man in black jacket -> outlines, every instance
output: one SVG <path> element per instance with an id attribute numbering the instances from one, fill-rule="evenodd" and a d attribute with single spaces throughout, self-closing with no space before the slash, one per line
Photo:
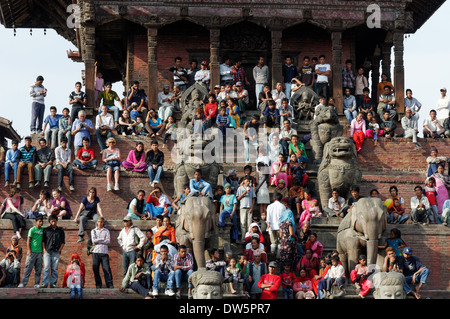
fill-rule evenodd
<path id="1" fill-rule="evenodd" d="M 146 163 L 149 165 L 147 170 L 150 180 L 150 185 L 154 188 L 159 183 L 161 175 L 163 171 L 164 157 L 164 153 L 159 150 L 159 144 L 155 139 L 151 144 L 151 150 L 148 151 L 146 155 Z"/>
<path id="2" fill-rule="evenodd" d="M 55 288 L 58 277 L 58 265 L 60 256 L 63 248 L 65 244 L 65 234 L 62 228 L 57 226 L 58 218 L 56 215 L 50 215 L 49 220 L 50 226 L 43 229 L 43 237 L 42 241 L 44 250 L 44 265 L 42 285 L 41 284 L 40 288 L 47 288 L 50 279 L 50 288 Z M 51 271 L 51 277 L 49 276 Z"/>

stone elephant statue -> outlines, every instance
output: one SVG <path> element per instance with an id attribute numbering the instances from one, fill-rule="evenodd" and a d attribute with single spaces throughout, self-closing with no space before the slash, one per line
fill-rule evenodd
<path id="1" fill-rule="evenodd" d="M 337 247 L 342 263 L 347 275 L 353 270 L 358 262 L 359 255 L 365 253 L 368 265 L 376 265 L 378 257 L 378 243 L 386 229 L 387 223 L 387 208 L 382 202 L 380 198 L 361 198 L 354 204 L 340 224 L 338 228 L 337 237 Z"/>
<path id="2" fill-rule="evenodd" d="M 212 237 L 215 236 L 215 217 L 211 207 L 211 200 L 207 197 L 189 197 L 186 201 L 184 206 L 180 212 L 176 224 L 176 237 L 180 244 L 187 246 L 187 251 L 193 253 L 198 268 L 207 266 L 206 265 L 207 254 L 212 242 L 214 241 Z"/>

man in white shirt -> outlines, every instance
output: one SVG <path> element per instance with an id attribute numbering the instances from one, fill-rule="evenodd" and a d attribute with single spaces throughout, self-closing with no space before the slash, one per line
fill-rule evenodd
<path id="1" fill-rule="evenodd" d="M 259 105 L 259 93 L 263 91 L 264 85 L 266 83 L 268 83 L 269 75 L 269 69 L 267 65 L 264 65 L 264 57 L 259 57 L 257 64 L 253 69 L 253 77 L 255 81 L 255 93 L 257 101 L 257 105 Z"/>
<path id="2" fill-rule="evenodd" d="M 225 56 L 223 59 L 224 63 L 221 64 L 219 69 L 221 78 L 221 83 L 222 85 L 226 85 L 228 84 L 233 85 L 233 80 L 232 69 L 229 57 Z"/>
<path id="3" fill-rule="evenodd" d="M 105 140 L 113 136 L 112 131 L 114 128 L 114 119 L 112 115 L 108 113 L 108 108 L 106 105 L 102 105 L 101 109 L 101 113 L 96 116 L 95 131 L 96 138 L 102 153 L 107 147 L 102 137 L 105 137 Z"/>
<path id="4" fill-rule="evenodd" d="M 405 115 L 401 120 L 402 127 L 404 131 L 404 137 L 407 138 L 412 138 L 413 142 L 415 145 L 415 150 L 421 149 L 422 147 L 418 144 L 417 140 L 418 128 L 418 120 L 417 122 L 418 117 L 412 115 L 412 111 L 411 108 L 407 107 L 405 109 Z"/>
<path id="5" fill-rule="evenodd" d="M 271 244 L 271 252 L 277 255 L 277 259 L 280 252 L 280 219 L 283 212 L 286 208 L 281 202 L 282 196 L 279 192 L 275 196 L 275 201 L 271 204 L 267 206 L 266 220 L 268 233 L 269 232 Z"/>
<path id="6" fill-rule="evenodd" d="M 430 205 L 427 197 L 423 195 L 423 190 L 421 186 L 416 186 L 414 189 L 416 196 L 411 198 L 411 218 L 414 224 L 418 224 L 419 222 L 423 224 L 428 224 L 429 222 L 428 216 L 429 216 L 431 212 L 430 209 Z"/>
<path id="7" fill-rule="evenodd" d="M 210 72 L 208 69 L 208 65 L 207 61 L 202 61 L 201 66 L 201 70 L 197 71 L 195 75 L 195 79 L 196 83 L 200 83 L 205 84 L 209 91 L 210 77 Z"/>
<path id="8" fill-rule="evenodd" d="M 140 229 L 133 225 L 132 224 L 131 216 L 127 215 L 123 218 L 124 228 L 120 232 L 117 240 L 120 246 L 123 250 L 122 258 L 123 274 L 123 278 L 126 275 L 129 265 L 135 262 L 137 254 L 137 250 L 140 250 L 144 244 L 145 240 L 145 236 Z M 137 239 L 139 239 L 139 243 L 137 243 Z"/>
<path id="9" fill-rule="evenodd" d="M 337 296 L 339 297 L 343 295 L 344 294 L 345 274 L 345 270 L 341 264 L 339 262 L 340 260 L 338 256 L 334 256 L 330 259 L 332 260 L 332 265 L 330 269 L 324 277 L 323 280 L 327 281 L 326 282 L 326 293 L 325 297 L 329 297 L 330 295 L 331 289 L 334 284 L 339 286 L 340 291 Z"/>
<path id="10" fill-rule="evenodd" d="M 280 128 L 283 124 L 285 119 L 286 120 L 290 120 L 288 121 L 292 124 L 294 116 L 294 111 L 293 107 L 289 104 L 289 99 L 287 98 L 283 98 L 280 106 L 278 109 L 280 114 Z"/>
<path id="11" fill-rule="evenodd" d="M 284 98 L 286 98 L 286 96 L 284 92 L 283 91 L 283 84 L 280 82 L 278 82 L 275 89 L 271 91 L 272 98 L 276 103 L 277 108 L 279 108 L 281 107 L 281 103 Z"/>
<path id="12" fill-rule="evenodd" d="M 328 203 L 328 207 L 325 207 L 324 210 L 329 216 L 334 217 L 344 217 L 345 215 L 346 209 L 348 209 L 348 206 L 344 198 L 340 197 L 337 189 L 333 189 L 332 192 L 332 196 L 329 200 Z"/>
<path id="13" fill-rule="evenodd" d="M 175 99 L 172 92 L 170 92 L 170 87 L 168 84 L 164 84 L 163 87 L 163 91 L 158 93 L 158 117 L 160 117 L 163 121 L 167 121 L 167 118 L 172 115 L 173 109 L 174 108 L 173 101 Z"/>
<path id="14" fill-rule="evenodd" d="M 419 120 L 419 116 L 418 112 L 419 112 L 422 106 L 422 104 L 415 98 L 411 95 L 413 94 L 411 89 L 407 89 L 406 91 L 405 104 L 405 110 L 408 106 L 411 110 L 412 114 L 412 116 L 414 116 L 417 121 Z"/>
<path id="15" fill-rule="evenodd" d="M 319 62 L 315 67 L 315 72 L 317 76 L 316 85 L 317 88 L 316 93 L 320 96 L 324 96 L 327 101 L 328 99 L 328 93 L 329 77 L 331 74 L 331 68 L 330 64 L 325 63 L 325 55 L 320 55 L 319 58 Z"/>
<path id="16" fill-rule="evenodd" d="M 294 135 L 297 135 L 297 131 L 293 128 L 291 127 L 291 123 L 288 119 L 283 122 L 283 127 L 281 131 L 279 136 L 280 142 L 281 145 L 283 150 L 283 153 L 286 157 L 289 153 L 288 148 L 291 141 L 291 137 Z"/>
<path id="17" fill-rule="evenodd" d="M 71 163 L 71 149 L 67 147 L 67 137 L 63 136 L 61 140 L 61 145 L 55 149 L 55 153 L 56 161 L 55 159 L 56 167 L 58 171 L 58 190 L 62 191 L 63 178 L 66 171 L 69 177 L 69 190 L 74 191 L 73 167 Z"/>
<path id="18" fill-rule="evenodd" d="M 442 124 L 446 118 L 447 118 L 450 111 L 450 99 L 447 95 L 446 97 L 447 90 L 444 86 L 440 89 L 441 97 L 437 102 L 436 108 L 437 112 L 437 117 Z"/>
<path id="19" fill-rule="evenodd" d="M 441 134 L 443 134 L 445 130 L 444 129 L 440 120 L 437 119 L 436 112 L 435 110 L 430 110 L 430 115 L 424 122 L 423 129 L 424 127 L 423 132 L 424 138 L 429 138 L 427 137 L 435 138 L 439 138 Z M 448 113 L 447 116 L 448 118 Z"/>

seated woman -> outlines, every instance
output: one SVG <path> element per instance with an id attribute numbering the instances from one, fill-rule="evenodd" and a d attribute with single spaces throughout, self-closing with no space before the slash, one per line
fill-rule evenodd
<path id="1" fill-rule="evenodd" d="M 193 134 L 195 135 L 200 134 L 201 136 L 206 129 L 206 117 L 205 115 L 202 107 L 198 107 L 195 114 L 192 118 L 192 122 Z"/>
<path id="2" fill-rule="evenodd" d="M 298 276 L 294 282 L 293 287 L 293 288 L 295 296 L 295 299 L 315 299 L 315 296 L 313 288 L 313 282 L 310 277 L 307 276 L 307 270 L 303 267 L 301 267 L 299 273 L 299 278 Z"/>
<path id="3" fill-rule="evenodd" d="M 136 197 L 131 200 L 128 206 L 128 216 L 129 216 L 134 220 L 146 220 L 150 219 L 150 215 L 149 217 L 145 212 L 146 205 L 145 196 L 145 191 L 141 190 L 139 190 Z"/>
<path id="4" fill-rule="evenodd" d="M 120 149 L 116 147 L 116 141 L 113 137 L 109 137 L 107 141 L 108 148 L 103 151 L 102 156 L 102 160 L 104 163 L 103 171 L 104 169 L 107 173 L 107 191 L 112 191 L 112 184 L 114 183 L 114 191 L 120 191 L 119 184 L 120 170 L 121 162 L 121 158 Z M 113 173 L 114 175 L 114 182 L 113 180 Z"/>
<path id="5" fill-rule="evenodd" d="M 278 160 L 272 164 L 271 169 L 270 176 L 271 174 L 271 185 L 273 186 L 277 186 L 280 179 L 282 179 L 287 182 L 288 174 L 287 176 L 287 171 L 288 165 L 283 154 L 279 154 L 278 156 Z"/>
<path id="6" fill-rule="evenodd" d="M 51 205 L 50 195 L 49 191 L 41 190 L 39 197 L 40 198 L 36 201 L 31 209 L 28 213 L 28 218 L 32 219 L 40 215 L 47 217 L 50 215 Z"/>
<path id="7" fill-rule="evenodd" d="M 436 199 L 438 211 L 439 216 L 440 215 L 442 214 L 444 202 L 449 199 L 449 196 L 448 191 L 450 188 L 450 178 L 448 175 L 444 175 L 444 165 L 438 163 L 436 172 L 435 172 L 429 177 L 434 177 L 435 181 L 435 187 L 437 194 Z"/>
<path id="8" fill-rule="evenodd" d="M 300 268 L 305 268 L 307 272 L 307 277 L 311 279 L 312 279 L 317 275 L 319 267 L 319 263 L 318 259 L 313 257 L 313 253 L 311 249 L 308 247 L 305 251 L 305 254 L 297 265 L 297 271 L 300 271 Z"/>
<path id="9" fill-rule="evenodd" d="M 319 216 L 315 216 L 320 212 L 317 199 L 313 199 L 312 197 L 312 193 L 309 189 L 305 188 L 304 191 L 304 195 L 305 199 L 303 200 L 301 204 L 302 208 L 302 212 L 300 216 L 300 220 L 299 222 L 300 228 L 302 228 L 304 223 L 308 221 L 313 217 L 317 217 Z"/>
<path id="10" fill-rule="evenodd" d="M 122 114 L 119 118 L 119 124 L 117 128 L 118 134 L 120 134 L 123 136 L 131 135 L 134 136 L 136 135 L 135 129 L 136 123 L 137 125 L 136 121 L 131 118 L 130 117 L 129 111 L 125 109 L 122 113 Z"/>
<path id="11" fill-rule="evenodd" d="M 79 230 L 78 234 L 79 238 L 77 242 L 82 242 L 84 239 L 86 225 L 88 220 L 97 220 L 98 217 L 103 217 L 102 210 L 100 204 L 100 200 L 97 196 L 97 191 L 95 187 L 91 187 L 88 192 L 88 195 L 82 199 L 81 203 L 74 219 L 75 223 L 77 223 L 79 217 Z"/>
<path id="12" fill-rule="evenodd" d="M 144 150 L 144 144 L 141 142 L 137 142 L 135 148 L 135 150 L 131 150 L 128 155 L 126 160 L 122 162 L 122 166 L 128 171 L 141 172 L 147 171 L 148 164 L 146 162 L 146 154 Z"/>
<path id="13" fill-rule="evenodd" d="M 403 198 L 398 195 L 398 188 L 394 185 L 389 188 L 389 190 L 390 196 L 384 201 L 384 205 L 386 206 L 388 210 L 392 208 L 394 204 L 394 202 L 393 204 L 394 199 L 398 199 L 400 202 L 401 206 L 404 211 L 405 207 L 405 202 Z"/>
<path id="14" fill-rule="evenodd" d="M 299 215 L 302 211 L 298 208 L 300 207 L 301 209 L 301 202 L 303 201 L 304 197 L 304 190 L 302 186 L 301 187 L 301 183 L 297 178 L 293 178 L 292 182 L 292 186 L 289 190 L 288 195 L 289 201 L 289 205 L 292 209 L 293 212 L 295 216 Z"/>
<path id="15" fill-rule="evenodd" d="M 12 222 L 14 231 L 18 239 L 22 238 L 20 234 L 22 230 L 26 225 L 25 221 L 25 217 L 22 212 L 22 205 L 21 201 L 20 194 L 14 187 L 10 191 L 9 195 L 6 200 L 6 207 L 4 211 L 1 215 L 1 219 L 10 219 Z"/>
<path id="16" fill-rule="evenodd" d="M 267 263 L 267 255 L 264 249 L 261 249 L 260 245 L 260 241 L 259 238 L 253 237 L 250 243 L 251 245 L 250 249 L 245 249 L 245 255 L 247 259 L 248 262 L 253 262 L 254 259 L 253 258 L 254 253 L 257 252 L 260 254 L 261 258 L 261 262 Z"/>
<path id="17" fill-rule="evenodd" d="M 323 246 L 317 239 L 317 234 L 313 232 L 311 234 L 310 232 L 309 238 L 306 242 L 305 247 L 305 249 L 311 249 L 313 255 L 312 259 L 313 258 L 317 259 L 317 262 L 318 264 L 318 260 L 322 257 L 323 251 Z"/>
<path id="18" fill-rule="evenodd" d="M 264 237 L 260 228 L 258 224 L 256 223 L 251 223 L 249 226 L 248 232 L 245 235 L 245 242 L 249 244 L 254 237 L 251 235 L 256 234 L 257 234 L 263 249 L 264 249 L 264 244 L 265 242 Z M 246 250 L 247 249 L 250 249 L 250 247 L 247 247 L 249 245 L 246 245 Z"/>
<path id="19" fill-rule="evenodd" d="M 364 119 L 363 118 L 364 114 L 361 112 L 359 112 L 356 117 L 356 118 L 351 121 L 350 134 L 354 141 L 356 146 L 357 153 L 360 153 L 362 149 L 362 145 L 365 137 L 366 135 L 366 124 Z"/>
<path id="20" fill-rule="evenodd" d="M 167 195 L 162 192 L 161 188 L 157 186 L 149 195 L 146 201 L 147 202 L 145 210 L 150 218 L 151 219 L 155 219 L 157 215 L 169 216 L 173 209 L 171 205 L 171 200 Z"/>
<path id="21" fill-rule="evenodd" d="M 295 159 L 297 159 L 296 155 L 293 153 L 289 155 L 288 172 L 288 183 L 287 187 L 290 188 L 293 186 L 292 180 L 296 178 L 300 181 L 302 186 L 305 187 L 307 183 L 309 177 L 308 176 L 305 172 L 306 168 L 306 163 L 304 162 L 299 162 Z"/>
<path id="22" fill-rule="evenodd" d="M 61 195 L 61 191 L 58 189 L 54 189 L 52 192 L 53 199 L 52 204 L 51 210 L 50 211 L 52 215 L 56 215 L 59 219 L 70 219 L 72 215 L 72 212 L 69 203 L 65 197 Z"/>
<path id="23" fill-rule="evenodd" d="M 230 126 L 232 126 L 234 128 L 240 128 L 241 125 L 240 124 L 241 120 L 240 115 L 240 111 L 239 106 L 235 103 L 233 99 L 229 98 L 228 101 L 226 113 L 231 117 Z"/>
<path id="24" fill-rule="evenodd" d="M 148 113 L 147 112 L 147 117 L 145 121 L 145 127 L 148 133 L 149 132 L 146 137 L 150 137 L 154 138 L 157 133 L 161 134 L 164 129 L 164 124 L 161 118 L 158 117 L 158 115 L 154 109 L 150 109 Z"/>
<path id="25" fill-rule="evenodd" d="M 436 147 L 432 146 L 431 149 L 430 156 L 426 159 L 428 166 L 427 173 L 427 177 L 431 176 L 432 175 L 436 172 L 439 165 L 442 165 L 445 169 L 445 164 L 448 160 L 448 158 L 443 156 L 438 156 L 438 151 Z"/>

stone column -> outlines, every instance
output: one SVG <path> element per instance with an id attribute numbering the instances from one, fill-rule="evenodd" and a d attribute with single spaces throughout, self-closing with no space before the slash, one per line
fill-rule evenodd
<path id="1" fill-rule="evenodd" d="M 279 82 L 283 83 L 282 72 L 282 58 L 281 54 L 282 38 L 282 31 L 278 29 L 271 31 L 272 53 L 271 70 L 272 88 L 276 88 L 276 83 Z"/>
<path id="2" fill-rule="evenodd" d="M 380 67 L 381 57 L 374 56 L 373 59 L 371 68 L 372 74 L 371 73 L 372 80 L 371 78 L 372 83 L 371 94 L 373 101 L 378 101 L 378 84 L 380 81 Z"/>
<path id="3" fill-rule="evenodd" d="M 220 37 L 220 28 L 214 28 L 210 30 L 210 91 L 214 93 L 214 85 L 220 85 L 220 63 L 219 59 Z"/>
<path id="4" fill-rule="evenodd" d="M 87 107 L 92 108 L 96 108 L 95 93 L 95 80 L 96 76 L 95 71 L 95 28 L 93 25 L 85 26 L 85 51 L 83 55 L 83 59 L 85 64 L 85 89 L 87 97 Z"/>
<path id="5" fill-rule="evenodd" d="M 339 115 L 343 113 L 343 95 L 342 72 L 342 32 L 338 31 L 331 32 L 332 48 L 332 80 L 333 96 L 335 100 L 335 104 Z"/>
<path id="6" fill-rule="evenodd" d="M 399 31 L 394 33 L 394 74 L 393 83 L 395 91 L 394 92 L 396 100 L 396 107 L 398 114 L 404 114 L 405 93 L 404 68 L 404 62 L 403 58 L 404 50 L 404 31 Z"/>
<path id="7" fill-rule="evenodd" d="M 157 57 L 157 36 L 158 28 L 151 26 L 147 27 L 148 45 L 148 90 L 149 108 L 157 108 L 158 83 Z"/>
<path id="8" fill-rule="evenodd" d="M 391 74 L 391 54 L 393 43 L 391 42 L 385 42 L 382 46 L 382 73 L 386 74 L 389 80 L 392 81 Z"/>

